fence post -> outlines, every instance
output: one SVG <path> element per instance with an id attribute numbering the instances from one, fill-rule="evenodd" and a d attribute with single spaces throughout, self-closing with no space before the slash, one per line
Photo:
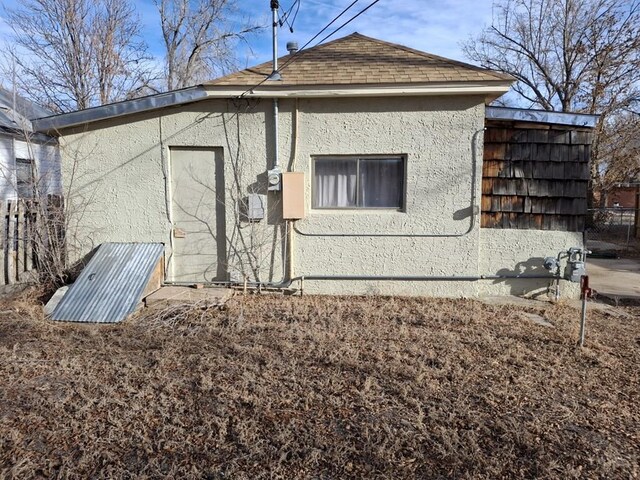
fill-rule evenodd
<path id="1" fill-rule="evenodd" d="M 7 202 L 3 200 L 0 201 L 1 209 L 0 217 L 2 220 L 2 230 L 0 233 L 0 266 L 2 274 L 0 276 L 0 284 L 4 285 L 7 284 L 7 278 L 6 265 L 8 242 L 7 228 L 8 230 Z"/>
<path id="2" fill-rule="evenodd" d="M 9 200 L 7 212 L 8 220 L 8 230 L 6 246 L 7 244 L 6 257 L 6 284 L 10 285 L 14 283 L 16 274 L 15 267 L 15 234 L 16 236 L 15 228 L 16 200 Z"/>
<path id="3" fill-rule="evenodd" d="M 35 240 L 34 235 L 34 231 L 32 222 L 33 208 L 33 201 L 27 201 L 25 204 L 24 225 L 25 239 L 24 251 L 25 259 L 24 268 L 26 272 L 30 273 L 33 268 L 33 244 Z"/>

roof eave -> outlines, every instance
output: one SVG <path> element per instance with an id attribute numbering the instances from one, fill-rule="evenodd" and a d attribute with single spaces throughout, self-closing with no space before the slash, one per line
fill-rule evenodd
<path id="1" fill-rule="evenodd" d="M 33 120 L 33 130 L 39 132 L 54 133 L 60 130 L 84 125 L 98 121 L 121 117 L 133 114 L 152 111 L 172 106 L 186 104 L 210 98 L 236 98 L 242 96 L 246 98 L 288 98 L 373 97 L 414 96 L 459 95 L 483 95 L 488 102 L 507 92 L 512 82 L 507 81 L 493 81 L 491 82 L 453 82 L 434 84 L 374 85 L 328 85 L 298 86 L 269 86 L 248 90 L 246 86 L 199 86 L 116 103 L 88 109 Z"/>
<path id="2" fill-rule="evenodd" d="M 202 86 L 192 87 L 115 103 L 87 109 L 37 119 L 32 121 L 34 131 L 52 133 L 62 129 L 85 125 L 97 121 L 126 116 L 131 114 L 151 111 L 176 105 L 187 104 L 207 98 L 208 94 Z"/>
<path id="3" fill-rule="evenodd" d="M 512 83 L 508 80 L 497 80 L 495 81 L 471 82 L 450 82 L 410 84 L 324 85 L 260 85 L 259 87 L 235 86 L 205 85 L 209 97 L 218 98 L 228 98 L 242 96 L 248 98 L 284 98 L 291 97 L 295 98 L 364 97 L 409 96 L 462 95 L 483 95 L 487 98 L 493 99 L 497 98 L 508 91 Z"/>
<path id="4" fill-rule="evenodd" d="M 486 118 L 490 120 L 526 122 L 535 123 L 542 123 L 556 125 L 565 125 L 574 127 L 595 128 L 599 119 L 599 115 L 568 112 L 560 112 L 519 108 L 490 106 L 486 108 L 485 113 Z"/>

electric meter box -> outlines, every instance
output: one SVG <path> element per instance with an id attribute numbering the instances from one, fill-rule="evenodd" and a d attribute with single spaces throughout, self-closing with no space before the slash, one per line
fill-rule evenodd
<path id="1" fill-rule="evenodd" d="M 267 183 L 268 183 L 267 187 L 268 191 L 280 191 L 282 187 L 282 173 L 281 168 L 277 166 L 272 169 L 267 171 Z"/>

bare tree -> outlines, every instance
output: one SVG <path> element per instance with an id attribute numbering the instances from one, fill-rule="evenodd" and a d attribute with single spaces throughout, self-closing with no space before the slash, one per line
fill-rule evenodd
<path id="1" fill-rule="evenodd" d="M 488 68 L 496 69 L 513 75 L 518 81 L 514 88 L 519 95 L 533 105 L 548 110 L 607 113 L 625 103 L 638 89 L 640 75 L 640 0 L 503 0 L 494 5 L 494 23 L 476 38 L 470 40 L 463 46 L 467 56 Z"/>
<path id="2" fill-rule="evenodd" d="M 155 0 L 159 12 L 163 37 L 166 49 L 165 60 L 166 89 L 170 90 L 182 88 L 213 78 L 235 66 L 233 47 L 236 41 L 245 39 L 246 35 L 260 28 L 250 25 L 245 25 L 234 29 L 233 19 L 236 11 L 236 0 Z"/>
<path id="3" fill-rule="evenodd" d="M 146 47 L 140 36 L 141 25 L 132 5 L 126 0 L 18 0 L 18 7 L 7 10 L 7 19 L 13 30 L 13 38 L 16 48 L 13 57 L 19 73 L 17 79 L 20 90 L 39 103 L 57 112 L 63 112 L 86 108 L 127 98 L 143 93 L 151 76 Z"/>
<path id="4" fill-rule="evenodd" d="M 640 114 L 631 111 L 618 114 L 612 117 L 610 121 L 603 127 L 605 131 L 604 140 L 600 146 L 601 156 L 603 160 L 602 176 L 601 183 L 605 191 L 620 182 L 640 180 Z"/>
<path id="5" fill-rule="evenodd" d="M 592 177 L 594 190 L 605 188 L 605 178 L 611 180 L 624 170 L 617 159 L 628 156 L 614 154 L 611 146 L 625 143 L 623 132 L 615 127 L 615 120 L 640 92 L 640 0 L 498 0 L 494 6 L 494 22 L 476 38 L 472 38 L 463 45 L 466 55 L 483 66 L 509 73 L 517 79 L 513 90 L 531 106 L 548 110 L 601 114 L 593 147 Z"/>

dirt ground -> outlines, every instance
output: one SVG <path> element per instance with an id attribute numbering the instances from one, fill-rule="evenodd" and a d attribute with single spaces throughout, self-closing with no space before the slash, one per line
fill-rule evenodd
<path id="1" fill-rule="evenodd" d="M 23 300 L 0 304 L 0 478 L 182 478 L 237 479 L 432 478 L 436 479 L 579 478 L 626 479 L 640 477 L 640 308 L 633 307 L 590 313 L 586 349 L 576 348 L 579 311 L 564 304 L 536 308 L 486 305 L 470 300 L 388 298 L 251 296 L 234 298 L 222 309 L 176 309 L 159 314 L 146 312 L 118 326 L 55 324 L 42 319 L 41 308 Z M 526 314 L 537 313 L 553 324 L 552 328 L 534 322 Z"/>

